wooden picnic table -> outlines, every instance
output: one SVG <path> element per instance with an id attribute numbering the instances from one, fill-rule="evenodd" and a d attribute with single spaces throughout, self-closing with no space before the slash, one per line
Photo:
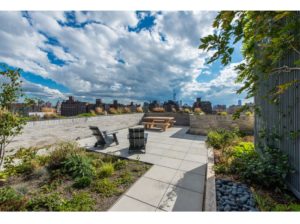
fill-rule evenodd
<path id="1" fill-rule="evenodd" d="M 162 129 L 164 131 L 168 128 L 173 126 L 175 122 L 175 118 L 173 117 L 144 117 L 143 122 L 145 129 L 149 129 L 151 128 L 158 127 Z"/>

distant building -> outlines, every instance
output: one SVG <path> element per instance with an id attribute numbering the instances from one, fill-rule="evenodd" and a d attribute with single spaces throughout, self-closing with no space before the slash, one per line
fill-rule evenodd
<path id="1" fill-rule="evenodd" d="M 115 107 L 113 108 L 118 109 L 118 105 L 119 107 L 118 102 L 117 100 L 113 100 L 113 104 L 112 107 Z"/>
<path id="2" fill-rule="evenodd" d="M 10 105 L 10 109 L 12 112 L 19 113 L 21 115 L 25 116 L 29 116 L 29 113 L 34 112 L 41 112 L 41 108 L 42 106 L 37 104 L 31 105 L 30 106 L 25 104 L 26 103 L 13 103 Z"/>
<path id="3" fill-rule="evenodd" d="M 200 97 L 196 98 L 196 100 L 193 105 L 193 109 L 197 108 L 201 108 L 202 111 L 207 114 L 212 114 L 212 105 L 210 101 L 202 101 Z"/>
<path id="4" fill-rule="evenodd" d="M 86 107 L 86 111 L 89 112 L 92 110 L 96 110 L 97 107 L 104 109 L 104 104 L 103 104 L 101 99 L 96 99 L 95 104 L 91 103 L 88 103 Z"/>
<path id="5" fill-rule="evenodd" d="M 137 107 L 141 106 L 136 104 L 135 105 L 132 101 L 129 105 L 126 106 L 129 108 L 130 108 L 131 112 L 135 112 Z"/>
<path id="6" fill-rule="evenodd" d="M 174 110 L 178 111 L 179 110 L 179 106 L 177 102 L 172 100 L 169 100 L 163 104 L 163 107 L 166 112 L 173 112 Z"/>
<path id="7" fill-rule="evenodd" d="M 237 110 L 241 108 L 241 106 L 237 105 L 232 105 L 227 108 L 227 113 L 230 114 L 234 114 Z"/>
<path id="8" fill-rule="evenodd" d="M 143 107 L 142 108 L 144 112 L 148 112 L 149 110 L 149 103 L 148 102 L 144 102 L 143 105 Z"/>
<path id="9" fill-rule="evenodd" d="M 238 106 L 242 106 L 242 100 L 238 100 Z"/>
<path id="10" fill-rule="evenodd" d="M 220 112 L 225 112 L 226 110 L 226 105 L 216 105 L 213 107 L 213 111 L 217 113 Z"/>
<path id="11" fill-rule="evenodd" d="M 159 103 L 155 100 L 149 104 L 149 109 L 151 112 L 153 108 L 155 108 L 160 107 Z"/>
<path id="12" fill-rule="evenodd" d="M 87 103 L 85 102 L 75 101 L 73 96 L 69 96 L 69 99 L 65 101 L 62 102 L 61 107 L 61 115 L 64 116 L 75 116 L 79 114 L 86 113 L 87 109 Z"/>
<path id="13" fill-rule="evenodd" d="M 63 104 L 59 101 L 57 101 L 55 108 L 56 108 L 57 114 L 59 114 L 60 116 L 61 112 L 61 104 Z"/>

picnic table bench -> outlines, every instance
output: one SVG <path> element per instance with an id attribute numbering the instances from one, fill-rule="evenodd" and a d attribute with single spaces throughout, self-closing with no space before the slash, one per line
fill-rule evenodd
<path id="1" fill-rule="evenodd" d="M 143 120 L 142 124 L 144 125 L 145 129 L 151 129 L 155 127 L 161 128 L 161 130 L 166 131 L 166 129 L 173 126 L 175 122 L 175 118 L 173 117 L 145 117 Z"/>

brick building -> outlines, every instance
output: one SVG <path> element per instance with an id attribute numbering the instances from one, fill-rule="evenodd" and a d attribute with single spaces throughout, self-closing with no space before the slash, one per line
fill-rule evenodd
<path id="1" fill-rule="evenodd" d="M 196 98 L 196 100 L 193 105 L 193 109 L 197 108 L 201 108 L 202 111 L 206 114 L 212 114 L 212 105 L 210 101 L 202 101 L 200 97 L 198 98 Z"/>
<path id="2" fill-rule="evenodd" d="M 87 105 L 87 103 L 85 102 L 75 101 L 73 96 L 69 96 L 69 99 L 65 101 L 62 102 L 61 107 L 61 115 L 64 116 L 75 116 L 79 114 L 86 113 Z"/>

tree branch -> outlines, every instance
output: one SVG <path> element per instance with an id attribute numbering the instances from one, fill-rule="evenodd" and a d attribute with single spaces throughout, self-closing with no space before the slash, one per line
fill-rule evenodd
<path id="1" fill-rule="evenodd" d="M 271 70 L 271 73 L 275 73 L 286 72 L 290 72 L 296 70 L 300 70 L 300 67 L 295 67 L 284 66 Z"/>
<path id="2" fill-rule="evenodd" d="M 293 45 L 291 45 L 292 49 L 299 55 L 300 55 L 300 51 L 296 49 Z"/>

